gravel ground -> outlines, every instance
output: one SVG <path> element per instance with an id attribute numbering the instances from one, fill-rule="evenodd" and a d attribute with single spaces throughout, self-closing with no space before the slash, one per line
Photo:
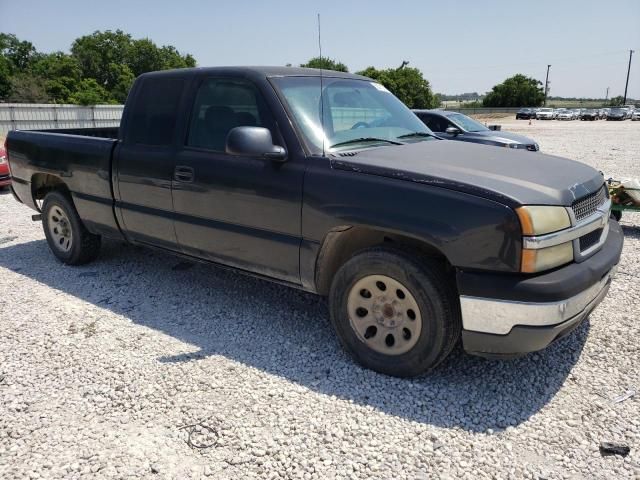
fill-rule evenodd
<path id="1" fill-rule="evenodd" d="M 412 380 L 391 379 L 356 366 L 343 354 L 329 326 L 326 302 L 308 294 L 135 247 L 108 242 L 98 262 L 79 268 L 61 266 L 48 251 L 40 225 L 30 221 L 31 211 L 12 200 L 11 195 L 0 195 L 0 461 L 0 478 L 532 478 L 599 479 L 640 478 L 640 394 L 616 404 L 611 399 L 639 385 L 640 215 L 624 215 L 626 242 L 619 273 L 606 300 L 575 333 L 542 352 L 513 361 L 489 361 L 464 354 L 459 349 L 433 374 Z M 569 156 L 603 170 L 607 175 L 640 177 L 640 122 L 502 122 L 504 128 L 535 137 L 545 152 Z M 601 441 L 625 442 L 632 448 L 628 457 L 600 455 L 598 447 Z"/>

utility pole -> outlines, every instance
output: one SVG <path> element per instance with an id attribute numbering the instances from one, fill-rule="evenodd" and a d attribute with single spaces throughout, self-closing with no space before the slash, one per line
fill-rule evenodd
<path id="1" fill-rule="evenodd" d="M 608 99 L 609 89 L 611 87 L 607 87 L 606 90 L 605 103 L 606 103 Z"/>
<path id="2" fill-rule="evenodd" d="M 629 59 L 628 68 L 626 80 L 624 96 L 623 105 L 627 104 L 626 103 L 629 78 L 631 62 L 633 53 L 634 53 L 634 50 L 630 50 L 630 54 Z"/>
<path id="3" fill-rule="evenodd" d="M 551 66 L 552 65 L 547 65 L 547 69 L 545 85 L 544 102 L 544 106 L 546 106 L 547 97 L 549 81 L 549 70 Z"/>

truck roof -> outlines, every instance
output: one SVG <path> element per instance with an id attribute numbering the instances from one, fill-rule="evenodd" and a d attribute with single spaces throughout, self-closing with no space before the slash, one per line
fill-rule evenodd
<path id="1" fill-rule="evenodd" d="M 181 76 L 188 77 L 197 74 L 205 73 L 216 74 L 234 74 L 249 77 L 271 77 L 300 76 L 319 77 L 321 73 L 321 69 L 296 67 L 266 66 L 223 66 L 219 67 L 202 67 L 167 70 L 144 73 L 139 77 L 162 76 Z M 367 77 L 355 74 L 322 69 L 322 77 L 345 78 L 365 80 L 372 80 Z"/>

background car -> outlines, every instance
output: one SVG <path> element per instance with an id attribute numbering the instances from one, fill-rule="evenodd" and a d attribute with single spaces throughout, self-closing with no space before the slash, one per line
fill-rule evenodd
<path id="1" fill-rule="evenodd" d="M 599 114 L 598 110 L 592 109 L 586 109 L 581 113 L 580 117 L 580 120 L 596 120 L 599 118 Z"/>
<path id="2" fill-rule="evenodd" d="M 542 120 L 550 120 L 554 119 L 556 115 L 553 108 L 548 108 L 544 107 L 546 108 L 541 108 L 537 111 L 536 116 L 537 119 Z"/>
<path id="3" fill-rule="evenodd" d="M 529 108 L 521 108 L 516 114 L 516 119 L 531 119 L 536 118 L 536 114 L 535 109 Z"/>
<path id="4" fill-rule="evenodd" d="M 633 114 L 632 115 L 631 120 L 634 121 L 640 120 L 640 110 L 634 110 Z"/>
<path id="5" fill-rule="evenodd" d="M 4 147 L 0 146 L 0 189 L 3 189 L 9 186 L 11 182 L 8 163 L 6 155 L 6 151 Z"/>
<path id="6" fill-rule="evenodd" d="M 497 130 L 491 130 L 481 123 L 465 115 L 456 112 L 437 110 L 414 110 L 414 113 L 437 135 L 442 138 L 450 140 L 463 141 L 519 149 L 525 149 L 531 151 L 539 151 L 539 145 L 533 140 L 527 137 L 508 132 Z"/>
<path id="7" fill-rule="evenodd" d="M 628 112 L 625 108 L 619 107 L 612 107 L 608 113 L 607 116 L 607 120 L 626 120 L 628 117 Z"/>
<path id="8" fill-rule="evenodd" d="M 574 111 L 565 109 L 564 109 L 557 111 L 557 115 L 556 119 L 559 120 L 574 120 L 576 115 Z"/>

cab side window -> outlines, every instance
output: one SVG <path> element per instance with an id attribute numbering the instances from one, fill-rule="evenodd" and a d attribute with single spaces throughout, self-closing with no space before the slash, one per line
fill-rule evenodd
<path id="1" fill-rule="evenodd" d="M 441 117 L 436 115 L 426 114 L 421 114 L 420 119 L 434 132 L 445 132 L 449 122 L 445 119 Z"/>
<path id="2" fill-rule="evenodd" d="M 224 153 L 227 135 L 233 128 L 241 126 L 255 126 L 271 128 L 269 111 L 257 88 L 252 83 L 238 79 L 219 79 L 211 78 L 204 81 L 197 92 L 192 111 L 187 145 L 195 147 L 204 148 Z"/>

